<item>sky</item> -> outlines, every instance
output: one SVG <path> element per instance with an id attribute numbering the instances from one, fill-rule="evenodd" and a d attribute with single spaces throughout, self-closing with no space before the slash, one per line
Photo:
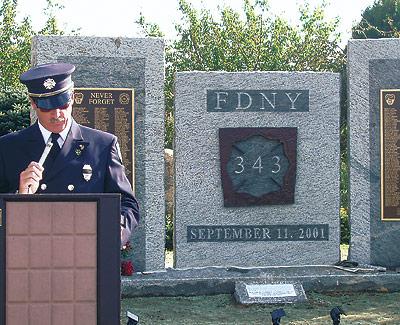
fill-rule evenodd
<path id="1" fill-rule="evenodd" d="M 148 22 L 157 23 L 165 34 L 167 39 L 172 39 L 176 36 L 174 25 L 180 21 L 181 17 L 178 7 L 178 0 L 57 0 L 65 7 L 58 12 L 57 18 L 63 30 L 71 30 L 80 28 L 79 34 L 83 36 L 128 37 L 143 37 L 142 31 L 134 22 L 139 18 L 139 12 L 143 13 Z M 375 0 L 327 0 L 328 5 L 326 11 L 328 18 L 340 17 L 341 21 L 339 29 L 344 41 L 350 38 L 352 25 L 360 20 L 362 11 L 368 6 L 372 5 Z M 35 30 L 42 28 L 45 20 L 43 10 L 46 6 L 46 0 L 18 0 L 18 14 L 19 18 L 30 15 Z M 300 5 L 304 4 L 304 0 L 268 0 L 272 10 L 275 14 L 283 16 L 295 25 L 298 21 L 298 9 Z M 243 0 L 188 0 L 196 9 L 205 8 L 210 9 L 214 14 L 218 13 L 217 7 L 227 5 L 240 12 L 243 5 Z M 314 8 L 324 0 L 308 0 L 309 4 Z"/>

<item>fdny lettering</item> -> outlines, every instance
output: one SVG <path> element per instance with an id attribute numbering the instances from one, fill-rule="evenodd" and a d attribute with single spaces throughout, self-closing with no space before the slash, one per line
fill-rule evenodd
<path id="1" fill-rule="evenodd" d="M 207 90 L 207 111 L 210 112 L 266 112 L 305 112 L 309 110 L 309 90 L 239 90 L 235 91 L 231 90 Z"/>

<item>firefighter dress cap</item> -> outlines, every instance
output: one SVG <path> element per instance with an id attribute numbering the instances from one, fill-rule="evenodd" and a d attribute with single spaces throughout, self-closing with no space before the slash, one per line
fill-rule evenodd
<path id="1" fill-rule="evenodd" d="M 67 107 L 72 97 L 72 90 L 74 83 L 72 82 L 71 75 L 75 71 L 75 66 L 67 63 L 50 63 L 36 66 L 23 73 L 20 77 L 21 83 L 25 84 L 28 89 L 28 94 L 40 109 L 48 110 Z"/>

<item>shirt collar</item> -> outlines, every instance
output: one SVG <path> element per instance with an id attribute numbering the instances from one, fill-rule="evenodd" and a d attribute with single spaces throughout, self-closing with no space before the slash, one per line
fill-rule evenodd
<path id="1" fill-rule="evenodd" d="M 52 132 L 48 130 L 43 126 L 41 124 L 39 120 L 38 121 L 38 125 L 43 137 L 44 143 L 48 143 L 47 142 L 50 137 Z M 59 134 L 62 140 L 62 143 L 64 143 L 71 127 L 72 123 L 72 118 L 71 116 L 68 120 L 66 128 L 61 132 Z"/>

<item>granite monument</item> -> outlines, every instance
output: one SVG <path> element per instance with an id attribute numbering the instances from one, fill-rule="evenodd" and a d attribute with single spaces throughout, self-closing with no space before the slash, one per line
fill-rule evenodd
<path id="1" fill-rule="evenodd" d="M 95 123 L 106 128 L 107 124 L 112 122 L 118 132 L 121 149 L 125 149 L 121 156 L 134 157 L 129 163 L 132 169 L 128 176 L 133 180 L 133 187 L 140 206 L 141 220 L 138 228 L 132 238 L 134 267 L 136 271 L 164 269 L 165 223 L 164 178 L 164 98 L 163 94 L 164 80 L 164 41 L 158 38 L 146 38 L 140 39 L 64 36 L 37 36 L 33 38 L 32 51 L 32 65 L 58 61 L 72 63 L 77 67 L 74 75 L 75 87 L 87 89 L 94 95 L 92 105 L 95 111 Z M 131 107 L 130 96 L 134 96 L 134 112 L 130 115 L 121 105 L 117 105 L 118 112 L 111 116 L 107 108 L 111 101 L 116 98 Z M 90 113 L 80 110 L 80 118 L 87 118 Z M 125 97 L 121 99 L 121 94 L 111 94 L 122 88 Z M 133 120 L 134 124 L 129 128 L 122 127 Z M 79 93 L 84 94 L 80 88 Z M 75 101 L 75 106 L 80 105 Z"/>
<path id="2" fill-rule="evenodd" d="M 261 267 L 266 266 L 333 264 L 339 260 L 340 229 L 339 212 L 339 149 L 340 79 L 338 74 L 305 72 L 245 72 L 239 73 L 217 72 L 181 72 L 176 75 L 175 97 L 175 268 L 215 266 Z"/>
<path id="3" fill-rule="evenodd" d="M 400 230 L 400 184 L 399 143 L 400 100 L 400 39 L 372 39 L 370 40 L 350 40 L 348 47 L 348 88 L 350 143 L 350 204 L 351 238 L 349 255 L 350 259 L 356 262 L 394 268 L 400 266 L 400 252 L 397 246 Z"/>

